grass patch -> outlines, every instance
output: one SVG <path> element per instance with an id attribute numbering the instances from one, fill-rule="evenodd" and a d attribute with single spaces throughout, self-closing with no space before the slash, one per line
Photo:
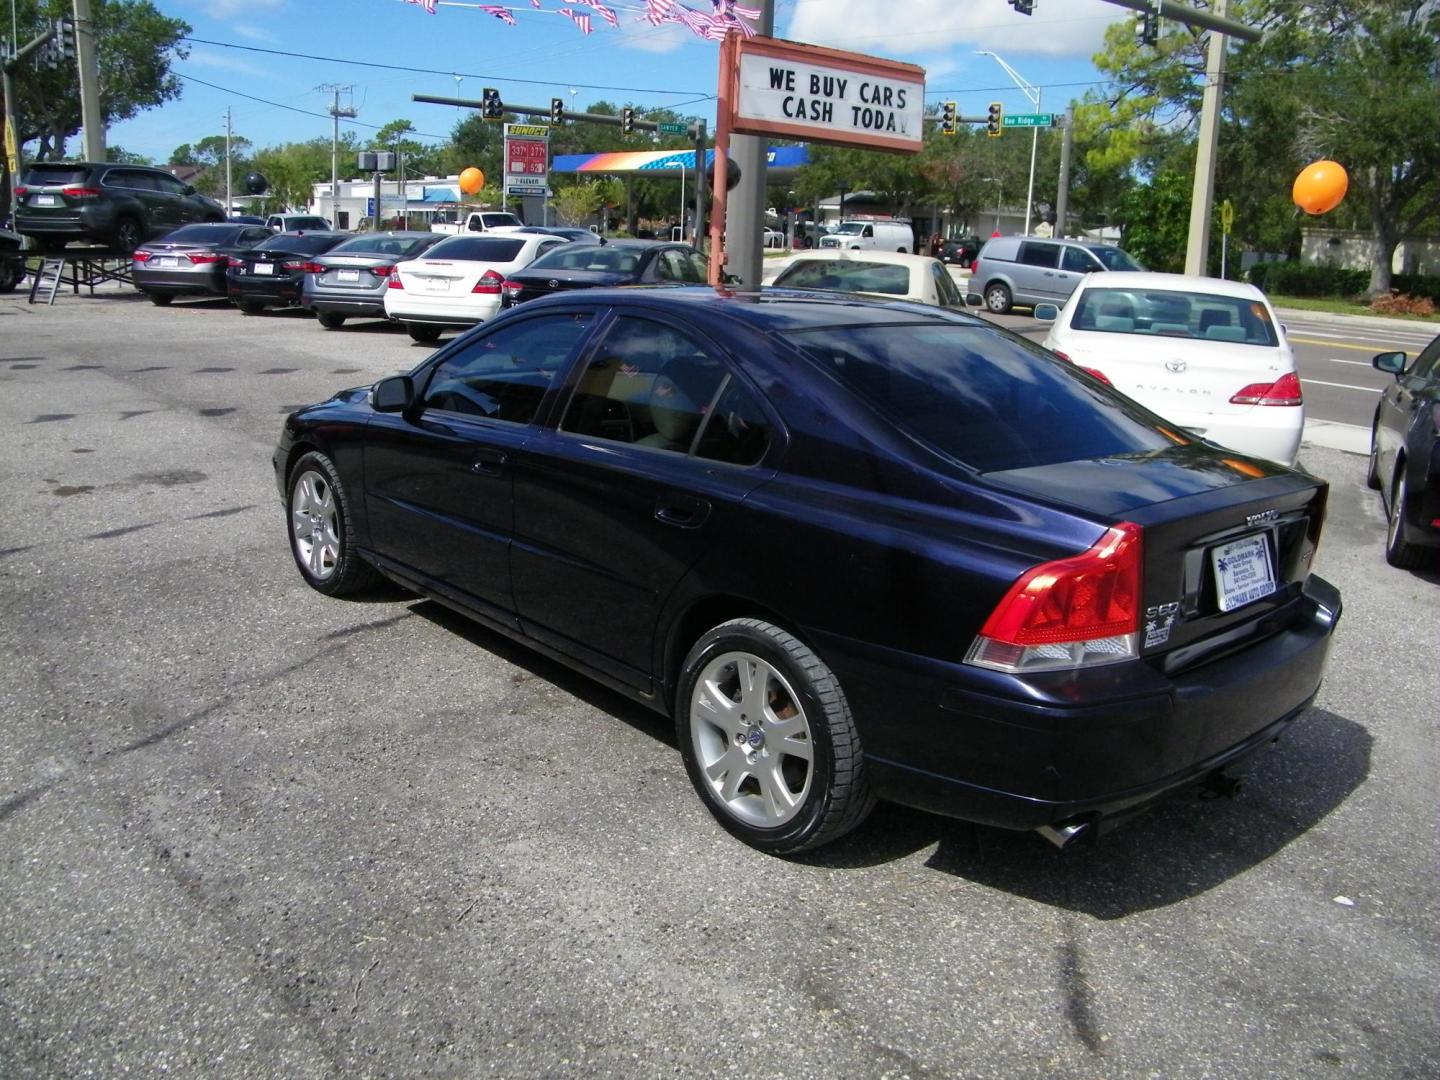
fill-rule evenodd
<path id="1" fill-rule="evenodd" d="M 1268 298 L 1274 307 L 1349 315 L 1359 315 L 1394 318 L 1402 320 L 1440 323 L 1440 314 L 1428 317 L 1412 315 L 1396 316 L 1384 316 L 1372 311 L 1364 303 L 1333 298 L 1295 297 L 1268 294 Z"/>

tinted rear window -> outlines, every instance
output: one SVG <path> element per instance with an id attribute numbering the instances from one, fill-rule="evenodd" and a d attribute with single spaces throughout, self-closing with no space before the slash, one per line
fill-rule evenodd
<path id="1" fill-rule="evenodd" d="M 527 242 L 525 238 L 509 239 L 493 237 L 480 237 L 472 238 L 463 236 L 441 242 L 425 252 L 425 258 L 485 262 L 509 262 L 516 259 Z"/>
<path id="2" fill-rule="evenodd" d="M 83 166 L 79 167 L 62 163 L 36 164 L 29 167 L 22 183 L 35 186 L 73 184 L 84 182 L 89 177 L 89 170 Z"/>
<path id="3" fill-rule="evenodd" d="M 992 471 L 1159 450 L 1175 444 L 1160 431 L 1158 419 L 1039 348 L 981 328 L 960 325 L 906 324 L 793 332 L 785 336 L 817 364 L 900 429 L 978 471 Z"/>
<path id="4" fill-rule="evenodd" d="M 609 272 L 632 272 L 638 268 L 642 255 L 640 251 L 599 244 L 574 247 L 568 245 L 555 249 L 532 263 L 530 268 L 541 269 L 591 270 Z"/>
<path id="5" fill-rule="evenodd" d="M 276 250 L 301 254 L 311 254 L 327 251 L 339 243 L 342 238 L 326 234 L 299 235 L 295 234 L 277 234 L 257 245 L 258 250 Z"/>
<path id="6" fill-rule="evenodd" d="M 371 234 L 348 239 L 331 250 L 331 254 L 365 255 L 375 254 L 399 257 L 408 257 L 425 248 L 433 245 L 434 241 L 425 237 L 399 237 L 380 234 Z"/>
<path id="7" fill-rule="evenodd" d="M 510 227 L 517 227 L 523 224 L 515 215 L 507 213 L 482 213 L 481 218 L 485 228 Z"/>
<path id="8" fill-rule="evenodd" d="M 321 217 L 295 217 L 284 219 L 282 227 L 288 231 L 311 230 L 325 230 L 329 228 L 329 224 Z"/>
<path id="9" fill-rule="evenodd" d="M 222 244 L 232 242 L 246 226 L 240 225 L 208 224 L 196 224 L 181 227 L 163 238 L 165 242 L 180 242 L 202 244 Z"/>

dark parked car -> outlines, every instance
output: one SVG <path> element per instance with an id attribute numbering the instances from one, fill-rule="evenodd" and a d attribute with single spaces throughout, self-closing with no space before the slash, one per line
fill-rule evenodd
<path id="1" fill-rule="evenodd" d="M 566 662 L 675 720 L 679 747 L 699 796 L 728 830 L 762 850 L 789 854 L 833 840 L 863 820 L 875 796 L 1014 829 L 1036 829 L 1058 844 L 1188 784 L 1231 785 L 1219 770 L 1277 738 L 1316 694 L 1341 606 L 1337 590 L 1310 572 L 1329 490 L 1323 481 L 1198 442 L 1049 352 L 972 317 L 920 305 L 671 288 L 572 292 L 524 304 L 457 338 L 413 370 L 292 413 L 272 459 L 295 561 L 308 584 L 331 596 L 358 590 L 376 571 Z"/>
<path id="2" fill-rule="evenodd" d="M 1435 338 L 1408 367 L 1404 351 L 1375 355 L 1372 365 L 1395 376 L 1378 403 L 1373 424 L 1367 478 L 1371 487 L 1381 491 L 1387 518 L 1386 559 L 1393 566 L 1410 569 L 1440 568 L 1440 450 L 1440 337 Z"/>
<path id="3" fill-rule="evenodd" d="M 22 238 L 17 234 L 0 228 L 0 294 L 13 292 L 25 275 L 25 260 L 22 250 Z"/>
<path id="4" fill-rule="evenodd" d="M 503 303 L 506 307 L 557 292 L 602 286 L 666 283 L 704 283 L 707 279 L 707 264 L 704 256 L 688 244 L 655 241 L 622 239 L 595 245 L 569 244 L 541 256 L 522 270 L 509 274 L 502 288 Z"/>
<path id="5" fill-rule="evenodd" d="M 246 251 L 239 252 L 227 260 L 227 293 L 245 314 L 256 314 L 268 306 L 289 306 L 300 304 L 305 274 L 320 269 L 314 259 L 350 237 L 349 233 L 321 232 L 272 234 L 269 239 Z"/>
<path id="6" fill-rule="evenodd" d="M 941 243 L 939 251 L 932 254 L 943 263 L 968 268 L 973 264 L 978 255 L 983 242 L 977 236 L 944 239 Z"/>
<path id="7" fill-rule="evenodd" d="M 101 244 L 127 255 L 145 240 L 166 234 L 190 222 L 224 222 L 226 212 L 221 204 L 202 195 L 162 169 L 141 166 L 83 162 L 36 162 L 28 166 L 16 191 L 15 230 L 34 239 L 45 251 L 58 251 L 76 239 Z"/>
<path id="8" fill-rule="evenodd" d="M 228 258 L 274 236 L 265 226 L 231 223 L 188 225 L 136 248 L 132 255 L 132 273 L 134 284 L 156 304 L 162 306 L 170 304 L 177 295 L 187 294 L 225 296 L 227 292 L 226 275 Z"/>
<path id="9" fill-rule="evenodd" d="M 321 325 L 327 329 L 337 329 L 350 317 L 385 318 L 384 297 L 391 270 L 399 262 L 416 257 L 448 236 L 426 231 L 391 231 L 354 236 L 312 260 L 315 269 L 304 276 L 301 305 L 316 314 Z"/>

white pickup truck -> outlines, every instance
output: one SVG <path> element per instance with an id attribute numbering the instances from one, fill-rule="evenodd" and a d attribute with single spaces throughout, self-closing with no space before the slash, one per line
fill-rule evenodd
<path id="1" fill-rule="evenodd" d="M 430 232 L 453 234 L 470 233 L 495 233 L 512 232 L 524 227 L 524 223 L 516 215 L 507 212 L 489 211 L 476 211 L 466 214 L 458 220 L 450 222 L 432 220 Z"/>

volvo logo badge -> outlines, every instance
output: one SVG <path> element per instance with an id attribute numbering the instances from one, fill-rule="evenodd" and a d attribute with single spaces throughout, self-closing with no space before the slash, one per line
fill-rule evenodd
<path id="1" fill-rule="evenodd" d="M 1258 513 L 1246 516 L 1246 525 L 1252 527 L 1257 525 L 1274 523 L 1278 518 L 1278 510 L 1274 509 L 1269 509 Z"/>
<path id="2" fill-rule="evenodd" d="M 1165 365 L 1167 369 L 1173 373 L 1180 373 L 1185 371 L 1187 367 L 1187 363 L 1184 359 L 1176 358 L 1167 361 Z"/>

